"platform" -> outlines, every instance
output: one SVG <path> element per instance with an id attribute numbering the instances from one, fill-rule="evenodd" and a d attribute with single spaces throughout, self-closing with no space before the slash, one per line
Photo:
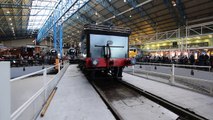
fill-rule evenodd
<path id="1" fill-rule="evenodd" d="M 159 82 L 154 81 L 132 75 L 131 74 L 123 73 L 123 80 L 134 85 L 135 86 L 140 88 L 157 96 L 161 97 L 166 100 L 171 102 L 182 107 L 190 110 L 193 111 L 199 115 L 200 115 L 208 119 L 209 119 L 213 120 L 213 97 L 208 96 L 198 93 L 191 91 L 186 89 L 180 88 Z"/>
<path id="2" fill-rule="evenodd" d="M 70 65 L 65 73 L 61 79 L 61 80 L 57 86 L 58 88 L 54 97 L 50 104 L 50 105 L 46 113 L 41 119 L 40 115 L 37 119 L 38 120 L 115 120 L 114 116 L 112 114 L 91 85 L 90 84 L 81 72 L 77 69 L 77 65 Z"/>

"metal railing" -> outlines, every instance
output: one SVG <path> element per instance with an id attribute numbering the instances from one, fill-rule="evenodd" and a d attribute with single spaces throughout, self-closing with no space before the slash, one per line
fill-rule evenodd
<path id="1" fill-rule="evenodd" d="M 174 64 L 176 68 L 177 67 L 188 68 L 192 69 L 196 69 L 199 68 L 197 69 L 202 68 L 207 69 L 209 72 L 211 70 L 211 66 L 207 66 L 193 65 L 179 64 Z M 171 68 L 172 64 L 160 63 L 156 63 L 142 62 L 136 62 L 136 64 L 143 65 L 149 65 L 164 66 L 170 66 Z"/>
<path id="2" fill-rule="evenodd" d="M 209 66 L 186 65 L 174 64 L 151 63 L 150 63 L 136 63 L 140 65 L 135 65 L 130 68 L 130 67 L 127 68 L 127 72 L 130 70 L 129 72 L 132 74 L 143 77 L 160 82 L 168 84 L 175 86 L 181 87 L 189 89 L 196 91 L 213 96 L 213 80 L 211 77 L 213 74 L 210 70 L 211 67 Z M 205 71 L 199 70 L 200 69 L 204 69 L 202 68 L 209 69 L 209 71 Z M 185 69 L 185 67 L 188 67 L 188 69 Z M 198 70 L 195 69 L 199 68 Z"/>
<path id="3" fill-rule="evenodd" d="M 68 68 L 69 64 L 68 62 L 64 62 L 64 64 L 59 63 L 59 64 L 53 66 L 48 68 L 45 68 L 42 70 L 19 77 L 10 80 L 10 82 L 11 84 L 15 82 L 25 80 L 25 79 L 38 74 L 39 73 L 43 73 L 42 79 L 43 83 L 42 87 L 35 92 L 35 94 L 34 94 L 20 106 L 13 112 L 12 111 L 11 117 L 10 115 L 11 120 L 15 120 L 30 119 L 36 119 L 36 118 L 40 112 L 40 111 L 48 98 L 48 97 L 53 89 L 55 88 L 59 81 L 62 76 L 66 70 Z M 47 71 L 53 69 L 54 67 L 58 69 L 58 73 L 50 80 L 47 80 Z M 11 104 L 13 104 L 12 101 Z"/>

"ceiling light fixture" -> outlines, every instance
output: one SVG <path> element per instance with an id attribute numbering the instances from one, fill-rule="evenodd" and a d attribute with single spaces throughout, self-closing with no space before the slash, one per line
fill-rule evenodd
<path id="1" fill-rule="evenodd" d="M 211 37 L 212 39 L 212 35 L 208 35 L 210 39 Z"/>
<path id="2" fill-rule="evenodd" d="M 131 13 L 129 17 L 131 18 L 131 16 L 132 18 Z"/>
<path id="3" fill-rule="evenodd" d="M 126 2 L 126 0 L 123 1 Z"/>
<path id="4" fill-rule="evenodd" d="M 10 17 L 9 20 L 12 20 Z"/>
<path id="5" fill-rule="evenodd" d="M 10 23 L 11 27 L 13 24 L 14 23 Z"/>
<path id="6" fill-rule="evenodd" d="M 98 14 L 96 10 L 95 14 L 97 17 Z"/>
<path id="7" fill-rule="evenodd" d="M 175 7 L 176 6 L 176 2 L 174 1 L 172 1 L 172 5 Z"/>
<path id="8" fill-rule="evenodd" d="M 78 15 L 77 18 L 78 19 L 79 19 Z"/>
<path id="9" fill-rule="evenodd" d="M 7 11 L 8 15 L 10 12 L 11 11 Z"/>

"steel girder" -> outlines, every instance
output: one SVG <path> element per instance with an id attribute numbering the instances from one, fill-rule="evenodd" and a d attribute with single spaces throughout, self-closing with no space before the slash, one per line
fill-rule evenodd
<path id="1" fill-rule="evenodd" d="M 41 42 L 44 37 L 48 36 L 48 30 L 49 32 L 51 28 L 56 24 L 62 24 L 68 20 L 70 18 L 84 6 L 91 0 L 75 0 L 74 2 L 72 1 L 66 1 L 66 3 L 63 3 L 61 0 L 56 7 L 57 10 L 54 10 L 52 14 L 47 20 L 43 26 L 39 31 L 37 38 L 37 42 Z M 57 18 L 53 20 L 53 17 Z"/>
<path id="2" fill-rule="evenodd" d="M 175 14 L 175 9 L 174 9 L 170 0 L 164 0 L 164 3 L 169 11 L 169 12 L 173 19 L 176 23 L 176 26 L 179 27 L 181 26 L 181 24 L 178 20 L 178 17 L 176 13 Z"/>
<path id="3" fill-rule="evenodd" d="M 185 12 L 184 4 L 183 4 L 182 0 L 176 0 L 177 6 L 180 16 L 181 20 L 180 18 L 182 24 L 180 25 L 185 26 L 187 23 L 186 24 L 187 16 Z"/>
<path id="4" fill-rule="evenodd" d="M 137 8 L 135 8 L 136 6 L 139 2 L 136 0 L 127 0 L 128 4 L 132 7 L 136 9 L 133 10 L 135 10 L 139 13 L 142 13 L 140 14 L 142 18 L 146 16 L 149 18 L 145 20 L 151 25 L 152 29 L 156 32 L 156 24 L 157 24 L 146 11 L 142 6 Z"/>

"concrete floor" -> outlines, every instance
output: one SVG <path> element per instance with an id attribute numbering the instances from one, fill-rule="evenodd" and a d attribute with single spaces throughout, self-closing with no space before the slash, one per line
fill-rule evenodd
<path id="1" fill-rule="evenodd" d="M 39 120 L 115 120 L 114 116 L 112 114 L 91 85 L 81 72 L 77 68 L 76 70 L 77 65 L 70 65 L 58 85 L 58 88 L 54 97 L 50 104 L 50 105 L 44 117 L 41 118 L 40 116 L 36 119 Z"/>

